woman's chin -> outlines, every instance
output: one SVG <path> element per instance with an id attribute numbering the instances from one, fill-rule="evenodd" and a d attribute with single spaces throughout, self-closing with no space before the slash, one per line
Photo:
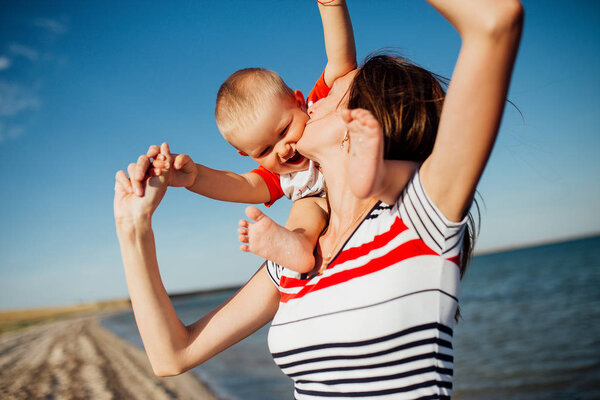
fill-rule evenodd
<path id="1" fill-rule="evenodd" d="M 309 146 L 304 146 L 298 142 L 297 149 L 297 154 L 301 155 L 304 159 L 304 162 L 306 162 L 306 166 L 308 166 L 308 163 L 310 159 L 314 159 L 311 156 L 312 153 Z"/>

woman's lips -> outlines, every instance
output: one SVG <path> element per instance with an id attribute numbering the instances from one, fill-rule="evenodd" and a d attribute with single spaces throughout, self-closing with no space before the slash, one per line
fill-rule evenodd
<path id="1" fill-rule="evenodd" d="M 304 158 L 300 153 L 296 152 L 295 152 L 293 156 L 285 162 L 287 163 L 285 164 L 291 164 L 293 165 L 301 163 L 303 160 L 304 162 Z"/>

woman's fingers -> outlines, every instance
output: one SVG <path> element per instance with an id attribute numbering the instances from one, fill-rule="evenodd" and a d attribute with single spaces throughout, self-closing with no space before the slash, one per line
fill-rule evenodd
<path id="1" fill-rule="evenodd" d="M 128 179 L 136 172 L 137 164 L 135 163 L 130 163 L 127 168 L 127 173 Z"/>
<path id="2" fill-rule="evenodd" d="M 163 169 L 168 169 L 172 158 L 168 144 L 165 141 L 161 146 L 151 145 L 145 155 L 140 155 L 136 163 L 130 163 L 127 169 L 127 174 L 130 178 L 130 188 L 137 196 L 143 196 L 144 192 L 144 185 L 148 175 L 155 175 L 160 176 Z"/>
<path id="3" fill-rule="evenodd" d="M 150 160 L 148 156 L 146 155 L 140 155 L 138 158 L 137 162 L 136 175 L 131 175 L 130 173 L 130 177 L 141 182 L 146 176 L 148 169 L 150 165 Z"/>
<path id="4" fill-rule="evenodd" d="M 127 176 L 127 175 L 124 170 L 120 170 L 116 173 L 115 180 L 115 191 L 123 191 L 127 193 L 132 193 L 132 189 L 130 181 Z"/>
<path id="5" fill-rule="evenodd" d="M 130 163 L 127 169 L 127 172 L 130 178 L 130 180 L 134 193 L 139 196 L 143 196 L 144 191 L 143 184 L 145 177 L 145 172 L 141 179 L 134 179 L 140 175 L 138 175 L 140 166 L 139 162 L 137 163 Z"/>

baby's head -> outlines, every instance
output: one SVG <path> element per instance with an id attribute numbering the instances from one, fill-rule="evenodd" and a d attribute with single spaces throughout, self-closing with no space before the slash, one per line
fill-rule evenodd
<path id="1" fill-rule="evenodd" d="M 281 174 L 303 170 L 308 167 L 308 160 L 296 152 L 296 143 L 302 135 L 308 118 L 304 99 L 300 91 L 292 91 L 274 71 L 258 68 L 247 68 L 235 72 L 222 84 L 218 92 L 215 113 L 218 128 L 225 139 L 242 154 L 249 156 L 270 171 Z"/>

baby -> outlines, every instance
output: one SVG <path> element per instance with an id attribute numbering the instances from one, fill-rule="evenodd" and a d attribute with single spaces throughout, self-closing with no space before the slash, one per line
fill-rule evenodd
<path id="1" fill-rule="evenodd" d="M 292 91 L 276 73 L 262 68 L 249 68 L 235 72 L 223 83 L 218 92 L 215 115 L 218 128 L 225 139 L 242 155 L 252 157 L 260 166 L 249 173 L 239 174 L 227 171 L 214 170 L 200 164 L 195 164 L 187 154 L 170 154 L 168 145 L 151 146 L 147 153 L 157 174 L 163 169 L 171 168 L 168 184 L 187 188 L 194 192 L 217 200 L 270 205 L 284 195 L 294 201 L 284 230 L 280 227 L 255 207 L 248 207 L 245 214 L 256 223 L 240 222 L 241 250 L 254 253 L 300 273 L 310 272 L 314 266 L 313 252 L 317 239 L 325 227 L 328 215 L 324 192 L 324 182 L 317 165 L 296 152 L 296 145 L 308 120 L 307 107 L 327 95 L 335 80 L 356 68 L 356 53 L 351 23 L 345 0 L 336 0 L 318 5 L 323 27 L 327 59 L 325 69 L 306 100 L 300 91 Z M 141 183 L 146 171 L 138 167 L 137 178 Z"/>
<path id="2" fill-rule="evenodd" d="M 188 155 L 170 153 L 168 145 L 150 147 L 147 156 L 153 158 L 155 173 L 160 174 L 162 169 L 171 169 L 168 186 L 179 186 L 208 197 L 224 201 L 250 203 L 264 203 L 268 207 L 284 195 L 294 201 L 285 228 L 280 226 L 255 207 L 246 208 L 246 215 L 254 222 L 240 221 L 239 236 L 242 251 L 249 251 L 299 273 L 309 273 L 315 266 L 314 249 L 318 238 L 326 226 L 328 216 L 323 177 L 314 162 L 305 158 L 296 151 L 296 144 L 302 135 L 308 119 L 307 107 L 327 95 L 334 81 L 357 67 L 352 29 L 345 1 L 336 0 L 325 5 L 319 3 L 328 61 L 325 69 L 306 100 L 300 91 L 292 91 L 276 73 L 262 68 L 249 68 L 235 72 L 221 86 L 218 93 L 215 115 L 218 128 L 225 139 L 242 155 L 252 157 L 260 166 L 246 174 L 214 170 L 200 164 L 195 164 Z M 395 161 L 392 168 L 405 170 L 407 178 L 416 167 L 416 163 Z M 361 168 L 367 160 L 357 158 L 350 168 Z M 379 169 L 373 165 L 371 169 L 373 179 Z M 145 172 L 140 170 L 137 177 L 141 181 Z"/>

